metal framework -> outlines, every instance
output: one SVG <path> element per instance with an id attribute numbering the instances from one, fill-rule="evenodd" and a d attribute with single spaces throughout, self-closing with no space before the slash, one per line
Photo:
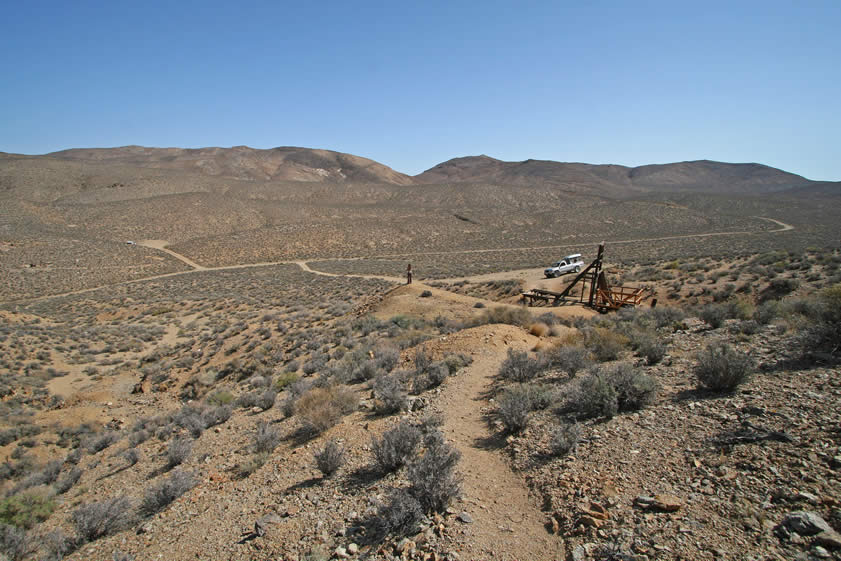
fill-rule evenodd
<path id="1" fill-rule="evenodd" d="M 604 242 L 598 246 L 597 258 L 577 274 L 573 281 L 561 292 L 556 292 L 540 289 L 534 289 L 521 295 L 523 303 L 530 303 L 541 302 L 555 306 L 567 301 L 576 286 L 581 282 L 581 291 L 578 298 L 579 303 L 584 303 L 587 294 L 586 305 L 600 311 L 604 311 L 629 306 L 637 306 L 653 292 L 647 287 L 628 287 L 622 286 L 610 287 L 603 270 Z"/>

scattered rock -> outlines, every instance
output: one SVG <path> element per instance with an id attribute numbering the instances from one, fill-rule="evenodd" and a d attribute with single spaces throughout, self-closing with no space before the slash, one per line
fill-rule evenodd
<path id="1" fill-rule="evenodd" d="M 798 511 L 787 514 L 780 525 L 791 531 L 803 536 L 811 536 L 822 532 L 833 531 L 829 525 L 821 516 L 814 512 L 808 511 Z"/>
<path id="2" fill-rule="evenodd" d="M 653 497 L 645 496 L 639 496 L 634 499 L 634 505 L 644 509 L 663 512 L 673 512 L 677 511 L 681 508 L 682 504 L 681 500 L 677 497 L 669 494 L 659 494 Z"/>
<path id="3" fill-rule="evenodd" d="M 281 517 L 274 513 L 270 513 L 263 516 L 256 521 L 254 527 L 254 532 L 259 538 L 265 535 L 270 525 L 277 524 L 281 522 Z"/>
<path id="4" fill-rule="evenodd" d="M 812 551 L 815 556 L 822 559 L 830 558 L 831 554 L 824 548 L 820 546 L 815 546 Z"/>
<path id="5" fill-rule="evenodd" d="M 825 547 L 832 549 L 841 549 L 841 534 L 832 530 L 827 531 L 825 530 L 816 535 L 815 542 Z"/>
<path id="6" fill-rule="evenodd" d="M 458 520 L 466 524 L 470 524 L 474 522 L 471 516 L 465 511 L 463 511 L 457 516 Z"/>

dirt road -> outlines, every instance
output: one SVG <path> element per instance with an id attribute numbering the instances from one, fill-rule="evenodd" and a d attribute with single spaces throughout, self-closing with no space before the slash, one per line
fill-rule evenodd
<path id="1" fill-rule="evenodd" d="M 84 294 L 110 286 L 124 285 L 208 271 L 233 270 L 289 264 L 297 265 L 304 271 L 323 276 L 377 279 L 398 283 L 404 282 L 405 278 L 380 275 L 352 274 L 341 274 L 329 273 L 311 269 L 308 264 L 327 259 L 297 260 L 287 260 L 213 267 L 205 267 L 170 249 L 166 240 L 146 240 L 138 243 L 143 246 L 161 251 L 190 266 L 190 270 L 144 277 L 118 283 L 39 297 L 8 301 L 3 304 L 28 304 L 60 297 Z M 729 232 L 718 232 L 626 240 L 611 240 L 606 243 L 613 244 L 626 244 L 655 241 L 735 235 L 746 235 L 760 233 L 773 233 L 793 230 L 794 226 L 787 224 L 775 219 L 764 217 L 754 217 L 778 224 L 779 229 L 760 232 L 737 231 Z M 581 244 L 569 245 L 564 245 L 511 248 L 463 250 L 409 253 L 370 256 L 371 259 L 406 257 L 425 255 L 476 254 L 504 251 L 511 251 L 574 248 Z M 450 281 L 467 280 L 497 280 L 501 278 L 511 278 L 522 277 L 540 269 L 524 269 L 516 271 L 473 275 L 440 280 Z M 353 261 L 362 259 L 358 257 L 350 258 L 333 258 L 328 260 L 337 261 Z"/>

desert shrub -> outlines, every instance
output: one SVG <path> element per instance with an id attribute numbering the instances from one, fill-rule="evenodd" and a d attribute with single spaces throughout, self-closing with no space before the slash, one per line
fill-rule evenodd
<path id="1" fill-rule="evenodd" d="M 75 541 L 68 537 L 60 530 L 54 530 L 41 535 L 41 544 L 44 555 L 39 559 L 42 561 L 60 561 L 73 552 L 76 547 Z"/>
<path id="2" fill-rule="evenodd" d="M 756 308 L 752 301 L 744 297 L 738 297 L 727 300 L 724 305 L 725 313 L 726 317 L 730 319 L 746 320 L 751 318 L 755 312 Z"/>
<path id="3" fill-rule="evenodd" d="M 455 469 L 461 455 L 454 447 L 444 442 L 442 433 L 438 432 L 426 437 L 426 448 L 423 454 L 410 463 L 407 470 L 407 477 L 410 484 L 409 491 L 417 500 L 425 512 L 441 512 L 448 506 L 449 502 L 460 493 L 460 479 Z"/>
<path id="4" fill-rule="evenodd" d="M 200 407 L 189 405 L 184 405 L 172 418 L 175 425 L 182 428 L 190 433 L 193 438 L 198 438 L 202 433 L 206 426 L 202 416 L 204 410 Z"/>
<path id="5" fill-rule="evenodd" d="M 516 351 L 509 348 L 506 357 L 501 366 L 499 372 L 500 377 L 504 379 L 522 383 L 532 380 L 540 373 L 541 367 L 541 362 L 537 359 L 529 357 L 527 352 L 521 351 Z"/>
<path id="6" fill-rule="evenodd" d="M 758 332 L 760 328 L 760 324 L 754 320 L 746 320 L 739 323 L 738 327 L 738 331 L 743 334 L 748 335 L 752 335 Z"/>
<path id="7" fill-rule="evenodd" d="M 725 307 L 719 304 L 708 304 L 699 310 L 699 315 L 700 319 L 709 325 L 714 329 L 722 326 L 726 317 L 726 312 Z"/>
<path id="8" fill-rule="evenodd" d="M 272 408 L 274 406 L 276 399 L 277 393 L 274 389 L 269 389 L 264 392 L 260 394 L 257 398 L 255 402 L 255 406 L 265 411 Z"/>
<path id="9" fill-rule="evenodd" d="M 322 353 L 314 353 L 309 360 L 304 363 L 302 369 L 305 375 L 311 375 L 324 369 L 328 359 L 328 357 Z"/>
<path id="10" fill-rule="evenodd" d="M 758 305 L 754 311 L 753 318 L 759 325 L 766 325 L 771 323 L 775 319 L 780 316 L 781 311 L 780 303 L 775 300 L 769 300 Z"/>
<path id="11" fill-rule="evenodd" d="M 549 325 L 543 322 L 536 322 L 529 325 L 529 330 L 530 334 L 538 337 L 542 337 L 549 333 L 550 329 Z"/>
<path id="12" fill-rule="evenodd" d="M 646 311 L 645 314 L 651 317 L 654 324 L 655 328 L 659 329 L 669 327 L 673 329 L 678 328 L 685 318 L 685 314 L 682 309 L 668 306 L 661 306 Z"/>
<path id="13" fill-rule="evenodd" d="M 261 468 L 265 464 L 269 457 L 269 453 L 258 453 L 250 457 L 246 460 L 236 465 L 233 471 L 235 475 L 238 479 L 243 479 L 247 478 Z"/>
<path id="14" fill-rule="evenodd" d="M 399 362 L 400 358 L 400 353 L 398 349 L 387 346 L 377 348 L 374 359 L 377 368 L 389 372 L 395 368 Z"/>
<path id="15" fill-rule="evenodd" d="M 659 363 L 665 356 L 667 351 L 667 347 L 656 334 L 646 332 L 646 334 L 637 338 L 635 342 L 635 348 L 637 355 L 645 359 L 648 365 L 653 365 Z"/>
<path id="16" fill-rule="evenodd" d="M 326 442 L 324 446 L 314 454 L 316 466 L 325 477 L 330 477 L 340 469 L 345 461 L 345 450 L 335 439 L 331 439 Z"/>
<path id="17" fill-rule="evenodd" d="M 61 470 L 62 463 L 59 461 L 50 461 L 42 469 L 30 475 L 15 487 L 14 492 L 18 492 L 35 486 L 52 484 L 58 477 Z"/>
<path id="18" fill-rule="evenodd" d="M 136 448 L 130 448 L 123 451 L 120 455 L 123 459 L 125 459 L 129 466 L 133 466 L 137 464 L 139 460 L 139 453 Z"/>
<path id="19" fill-rule="evenodd" d="M 11 561 L 21 561 L 36 551 L 37 547 L 33 540 L 27 535 L 26 531 L 19 527 L 4 523 L 0 523 L 0 556 Z"/>
<path id="20" fill-rule="evenodd" d="M 407 463 L 413 455 L 422 437 L 421 431 L 404 420 L 396 427 L 385 432 L 381 438 L 373 438 L 371 446 L 377 468 L 384 473 L 395 471 Z"/>
<path id="21" fill-rule="evenodd" d="M 478 325 L 499 323 L 523 326 L 530 324 L 532 320 L 532 315 L 527 309 L 520 307 L 500 307 L 486 309 L 482 314 L 471 321 L 472 326 Z"/>
<path id="22" fill-rule="evenodd" d="M 229 420 L 232 413 L 232 408 L 228 405 L 219 405 L 217 406 L 209 407 L 203 411 L 201 416 L 203 425 L 208 428 L 221 424 Z"/>
<path id="23" fill-rule="evenodd" d="M 440 413 L 436 413 L 432 412 L 425 415 L 421 418 L 417 426 L 424 435 L 437 431 L 444 423 L 444 416 Z"/>
<path id="24" fill-rule="evenodd" d="M 612 361 L 618 359 L 620 355 L 626 348 L 629 342 L 628 338 L 620 334 L 603 327 L 597 327 L 584 330 L 584 340 L 585 346 L 592 354 L 597 361 L 602 362 Z"/>
<path id="25" fill-rule="evenodd" d="M 128 439 L 129 445 L 133 447 L 138 445 L 144 442 L 150 438 L 150 432 L 144 429 L 134 431 L 129 434 Z"/>
<path id="26" fill-rule="evenodd" d="M 413 381 L 413 392 L 417 394 L 440 385 L 446 378 L 449 374 L 449 369 L 443 361 L 438 361 L 428 365 L 422 372 L 416 372 Z"/>
<path id="27" fill-rule="evenodd" d="M 249 409 L 256 406 L 260 396 L 260 393 L 257 391 L 251 391 L 238 395 L 234 402 L 234 406 L 241 408 Z"/>
<path id="28" fill-rule="evenodd" d="M 556 401 L 556 393 L 551 386 L 536 383 L 519 385 L 520 390 L 525 392 L 530 402 L 530 409 L 533 411 L 546 409 Z"/>
<path id="29" fill-rule="evenodd" d="M 652 403 L 656 396 L 659 389 L 658 383 L 651 377 L 642 372 L 629 363 L 620 363 L 608 368 L 603 368 L 609 381 L 615 388 L 618 411 L 638 410 Z"/>
<path id="30" fill-rule="evenodd" d="M 291 384 L 298 380 L 298 376 L 294 372 L 283 372 L 277 376 L 274 383 L 274 387 L 276 391 L 281 391 L 287 388 Z"/>
<path id="31" fill-rule="evenodd" d="M 444 363 L 447 365 L 450 375 L 452 375 L 462 368 L 471 364 L 473 360 L 470 356 L 460 353 L 455 353 L 453 354 L 449 354 L 444 357 Z"/>
<path id="32" fill-rule="evenodd" d="M 403 383 L 396 374 L 382 375 L 374 381 L 373 389 L 375 400 L 375 407 L 378 413 L 385 414 L 390 414 L 399 412 L 407 409 L 409 402 L 405 387 Z"/>
<path id="33" fill-rule="evenodd" d="M 81 469 L 75 466 L 62 478 L 58 479 L 54 487 L 57 494 L 64 494 L 77 483 L 83 473 Z"/>
<path id="34" fill-rule="evenodd" d="M 82 448 L 78 448 L 68 453 L 65 458 L 65 462 L 69 464 L 74 465 L 78 464 L 81 459 L 84 452 Z"/>
<path id="35" fill-rule="evenodd" d="M 545 359 L 551 368 L 556 368 L 567 373 L 570 377 L 574 377 L 577 372 L 586 368 L 592 364 L 592 359 L 589 351 L 582 346 L 576 345 L 570 346 L 557 346 L 548 350 L 544 353 Z"/>
<path id="36" fill-rule="evenodd" d="M 119 435 L 115 432 L 105 432 L 107 433 L 97 436 L 91 437 L 85 441 L 84 446 L 90 453 L 97 453 L 112 445 L 120 439 Z"/>
<path id="37" fill-rule="evenodd" d="M 281 438 L 279 431 L 267 422 L 263 421 L 263 422 L 258 423 L 254 437 L 254 449 L 258 454 L 262 453 L 269 454 L 279 445 Z"/>
<path id="38" fill-rule="evenodd" d="M 532 404 L 531 399 L 527 392 L 516 389 L 509 389 L 504 392 L 498 403 L 497 410 L 497 415 L 502 422 L 507 432 L 512 433 L 516 433 L 525 429 L 528 424 L 528 415 L 532 410 Z"/>
<path id="39" fill-rule="evenodd" d="M 799 287 L 799 283 L 796 279 L 788 278 L 775 278 L 770 281 L 768 286 L 759 293 L 759 304 L 772 300 L 778 300 L 794 291 Z"/>
<path id="40" fill-rule="evenodd" d="M 166 461 L 164 468 L 165 470 L 169 470 L 183 463 L 189 456 L 192 450 L 193 442 L 192 440 L 185 438 L 177 438 L 172 441 L 168 447 L 165 455 Z"/>
<path id="41" fill-rule="evenodd" d="M 285 416 L 289 417 L 295 414 L 295 406 L 299 398 L 313 388 L 313 383 L 311 380 L 299 379 L 287 386 L 288 395 L 282 404 L 282 409 Z"/>
<path id="42" fill-rule="evenodd" d="M 0 501 L 0 522 L 22 528 L 28 529 L 50 517 L 55 507 L 55 502 L 49 497 L 41 493 L 31 491 L 14 495 Z"/>
<path id="43" fill-rule="evenodd" d="M 837 356 L 841 347 L 841 284 L 837 284 L 825 289 L 812 298 L 808 311 L 806 324 L 798 332 L 797 339 L 806 351 L 810 352 L 827 354 Z"/>
<path id="44" fill-rule="evenodd" d="M 131 502 L 125 497 L 117 497 L 103 501 L 86 504 L 76 509 L 72 514 L 72 521 L 81 542 L 89 542 L 113 534 L 127 526 L 131 518 Z"/>
<path id="45" fill-rule="evenodd" d="M 720 392 L 731 391 L 748 380 L 753 370 L 753 362 L 746 354 L 735 351 L 725 343 L 713 343 L 697 355 L 697 360 L 694 371 L 699 387 Z"/>
<path id="46" fill-rule="evenodd" d="M 249 387 L 256 389 L 257 388 L 261 388 L 266 386 L 270 381 L 264 376 L 257 375 L 248 379 L 247 383 Z"/>
<path id="47" fill-rule="evenodd" d="M 572 393 L 571 404 L 573 408 L 586 417 L 613 417 L 618 410 L 617 392 L 606 375 L 597 370 L 591 372 L 586 376 L 582 378 Z"/>
<path id="48" fill-rule="evenodd" d="M 144 516 L 150 516 L 162 510 L 176 499 L 194 487 L 196 483 L 195 479 L 193 475 L 182 470 L 176 470 L 167 478 L 147 488 L 139 507 L 140 514 Z"/>
<path id="49" fill-rule="evenodd" d="M 304 430 L 312 434 L 319 434 L 337 424 L 342 416 L 355 410 L 356 404 L 355 396 L 348 388 L 341 386 L 334 386 L 327 388 L 312 388 L 300 397 L 295 404 L 294 409 L 295 413 L 300 419 L 303 424 Z"/>
<path id="50" fill-rule="evenodd" d="M 206 401 L 209 405 L 218 406 L 229 405 L 234 401 L 234 397 L 233 393 L 227 390 L 219 390 L 214 392 L 207 397 Z"/>
<path id="51" fill-rule="evenodd" d="M 366 539 L 375 543 L 384 539 L 387 535 L 402 536 L 409 535 L 417 532 L 420 524 L 424 517 L 423 509 L 419 501 L 405 489 L 397 489 L 390 495 L 388 503 L 380 507 L 375 515 L 368 518 L 364 524 L 366 531 Z"/>
<path id="52" fill-rule="evenodd" d="M 581 440 L 582 432 L 581 426 L 576 423 L 568 423 L 564 422 L 553 431 L 550 443 L 551 453 L 557 456 L 563 456 L 575 450 L 579 441 Z"/>

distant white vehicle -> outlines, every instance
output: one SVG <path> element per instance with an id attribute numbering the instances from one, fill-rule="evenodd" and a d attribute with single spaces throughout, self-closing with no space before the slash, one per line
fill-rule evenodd
<path id="1" fill-rule="evenodd" d="M 552 265 L 544 270 L 544 273 L 547 278 L 554 278 L 572 272 L 578 273 L 584 264 L 581 260 L 581 254 L 573 254 L 566 256 L 561 260 L 552 264 Z"/>
<path id="2" fill-rule="evenodd" d="M 125 244 L 130 245 L 136 245 L 136 242 L 134 241 L 129 240 L 125 242 Z"/>

